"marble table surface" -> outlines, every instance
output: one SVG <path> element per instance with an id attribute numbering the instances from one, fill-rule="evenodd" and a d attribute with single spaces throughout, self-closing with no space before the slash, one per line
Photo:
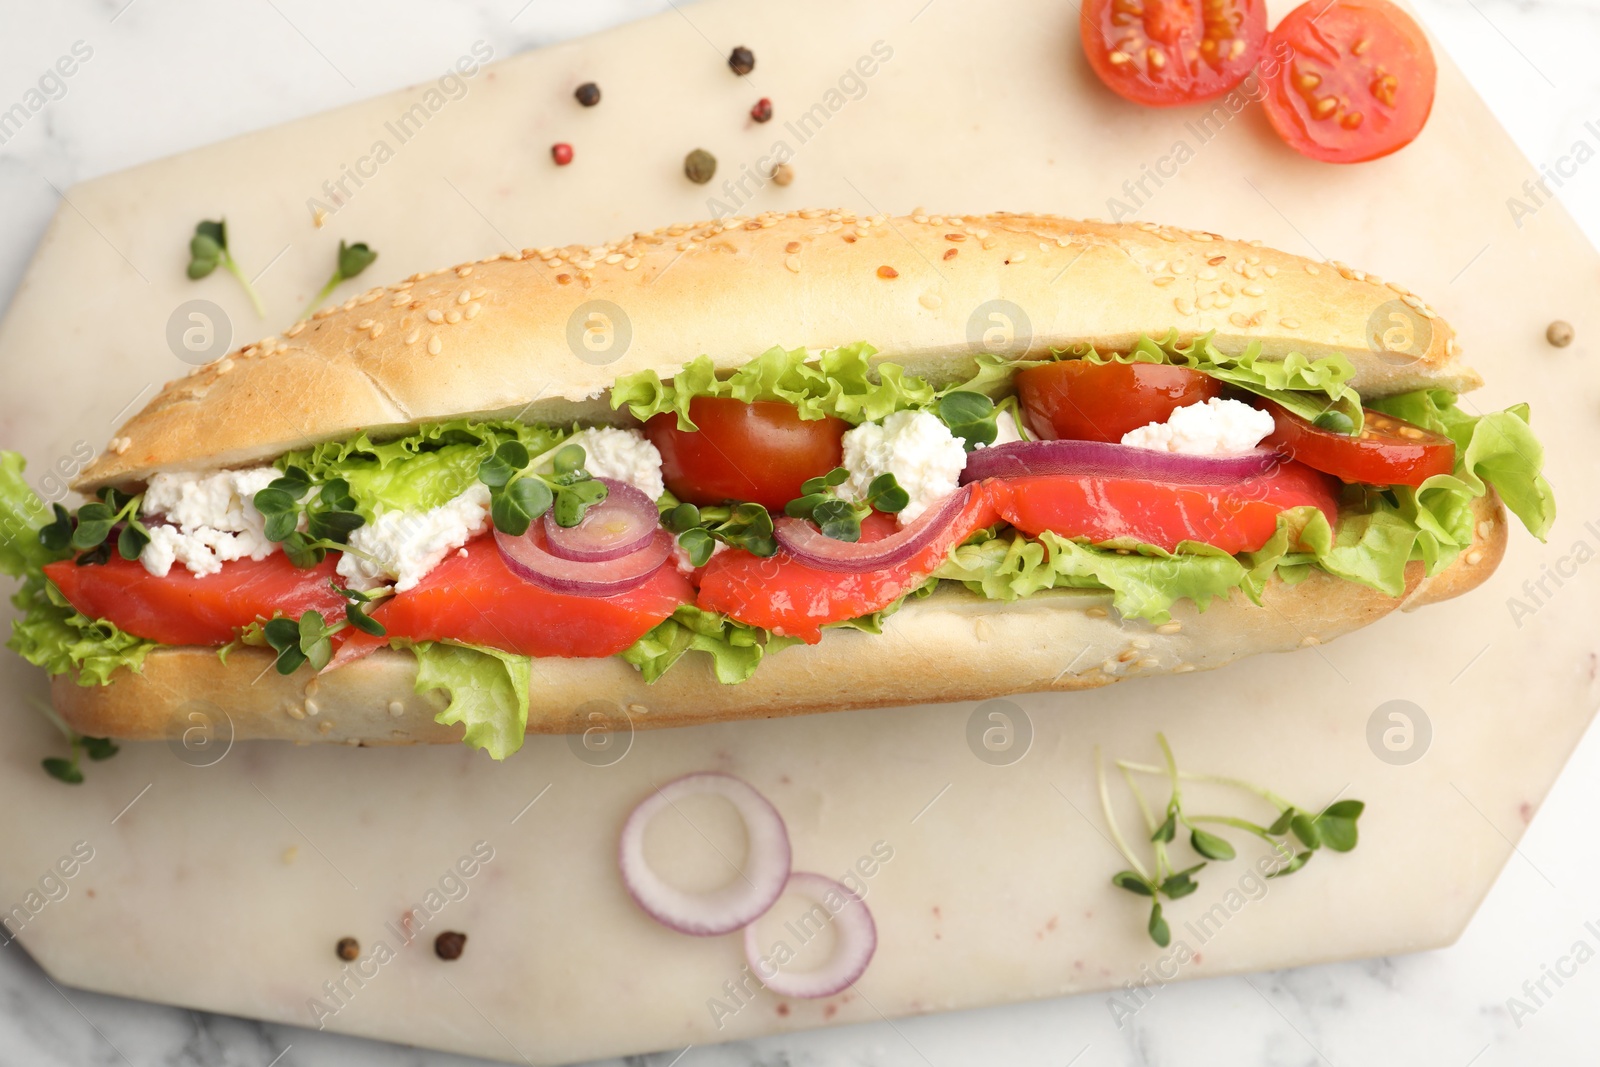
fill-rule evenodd
<path id="1" fill-rule="evenodd" d="M 1461 942 L 1437 952 L 1171 985 L 1120 1030 L 1100 995 L 799 1034 L 687 1052 L 682 1066 L 861 1064 L 911 1067 L 979 1063 L 1099 1067 L 1235 1064 L 1433 1064 L 1454 1067 L 1594 1062 L 1591 1011 L 1600 1000 L 1600 967 L 1584 966 L 1600 947 L 1600 905 L 1585 890 L 1600 878 L 1600 852 L 1584 844 L 1589 814 L 1600 808 L 1600 736 L 1591 735 L 1577 751 Z M 17 100 L 79 40 L 93 51 L 55 99 L 0 145 L 0 289 L 8 301 L 64 189 L 81 180 L 424 80 L 455 59 L 457 40 L 485 39 L 503 56 L 669 9 L 674 0 L 459 0 L 355 0 L 332 6 L 305 0 L 257 0 L 225 5 L 196 0 L 0 0 L 0 108 Z M 14 943 L 0 950 L 0 1067 L 66 1065 L 277 1067 L 451 1065 L 478 1061 L 328 1034 L 158 1006 L 59 988 Z M 1413 0 L 1424 18 L 1534 165 L 1555 167 L 1581 141 L 1600 146 L 1600 7 L 1591 0 Z M 1592 240 L 1600 241 L 1600 167 L 1581 166 L 1555 190 Z M 676 1052 L 630 1061 L 669 1067 Z"/>

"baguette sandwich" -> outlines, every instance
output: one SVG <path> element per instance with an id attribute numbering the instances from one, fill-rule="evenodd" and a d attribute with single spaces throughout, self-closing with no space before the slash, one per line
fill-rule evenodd
<path id="1" fill-rule="evenodd" d="M 1217 668 L 1248 655 L 1317 645 L 1388 615 L 1461 595 L 1486 580 L 1505 550 L 1507 507 L 1542 538 L 1555 512 L 1526 408 L 1469 414 L 1456 395 L 1480 385 L 1449 326 L 1416 295 L 1373 276 L 1201 232 L 1024 215 L 872 217 L 808 211 L 671 227 L 598 247 L 525 249 L 377 287 L 176 380 L 128 421 L 73 486 L 89 500 L 75 511 L 38 502 L 15 454 L 0 454 L 0 569 L 23 580 L 10 647 L 52 673 L 54 707 L 80 735 L 177 739 L 198 719 L 227 722 L 228 736 L 365 744 L 465 741 L 501 759 L 532 733 L 663 726 L 1100 686 L 1132 677 Z"/>

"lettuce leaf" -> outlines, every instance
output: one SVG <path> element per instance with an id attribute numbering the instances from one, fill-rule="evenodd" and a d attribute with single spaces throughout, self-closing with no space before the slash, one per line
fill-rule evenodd
<path id="1" fill-rule="evenodd" d="M 700 651 L 711 655 L 714 675 L 722 684 L 734 684 L 747 680 L 767 655 L 795 643 L 799 639 L 779 637 L 761 628 L 738 622 L 718 613 L 704 610 L 692 604 L 685 604 L 618 655 L 639 670 L 647 684 L 653 683 L 689 651 Z"/>
<path id="2" fill-rule="evenodd" d="M 925 407 L 937 399 L 934 386 L 919 378 L 906 376 L 898 365 L 883 362 L 874 367 L 870 358 L 878 351 L 863 341 L 814 354 L 805 348 L 787 350 L 775 346 L 723 379 L 718 377 L 710 357 L 701 355 L 664 383 L 654 371 L 642 371 L 619 379 L 612 387 L 611 403 L 614 410 L 626 406 L 640 421 L 664 412 L 675 412 L 680 430 L 697 430 L 689 415 L 689 402 L 698 396 L 729 397 L 745 401 L 786 401 L 798 407 L 801 419 L 813 420 L 832 415 L 854 424 L 878 420 L 902 409 Z"/>
<path id="3" fill-rule="evenodd" d="M 83 686 L 109 684 L 115 671 L 124 666 L 137 673 L 142 670 L 143 661 L 157 643 L 123 632 L 111 622 L 91 620 L 71 607 L 62 594 L 39 573 L 33 573 L 11 602 L 25 614 L 12 622 L 12 633 L 5 645 L 28 662 L 45 669 L 51 676 L 77 671 L 76 683 Z"/>
<path id="4" fill-rule="evenodd" d="M 348 482 L 359 513 L 371 521 L 379 510 L 424 511 L 443 505 L 476 482 L 478 467 L 503 441 L 520 440 L 533 456 L 548 451 L 568 435 L 563 430 L 511 421 L 493 422 L 458 419 L 426 425 L 406 436 L 375 444 L 365 432 L 347 440 L 330 442 L 282 456 L 276 465 L 281 469 L 294 464 L 307 470 L 315 484 L 342 477 Z"/>
<path id="5" fill-rule="evenodd" d="M 1145 619 L 1157 624 L 1171 620 L 1171 608 L 1181 599 L 1190 599 L 1203 612 L 1216 597 L 1226 598 L 1235 588 L 1244 588 L 1251 569 L 1238 559 L 1211 547 L 1187 541 L 1170 553 L 1151 545 L 1093 546 L 1069 540 L 1046 531 L 1035 540 L 1007 527 L 1000 532 L 988 531 L 958 548 L 933 577 L 961 582 L 970 590 L 992 599 L 1010 601 L 1052 588 L 1104 589 L 1112 592 L 1114 608 L 1124 617 Z"/>
<path id="6" fill-rule="evenodd" d="M 435 721 L 443 725 L 466 723 L 464 739 L 469 746 L 487 751 L 494 760 L 503 760 L 519 749 L 525 740 L 531 673 L 531 658 L 484 647 L 438 642 L 421 642 L 410 646 L 417 659 L 416 693 L 423 694 L 436 689 L 444 690 L 451 698 L 447 707 L 436 715 Z"/>
<path id="7" fill-rule="evenodd" d="M 1519 404 L 1498 412 L 1478 416 L 1461 410 L 1456 395 L 1446 390 L 1422 390 L 1372 401 L 1370 407 L 1454 439 L 1459 457 L 1453 474 L 1436 476 L 1401 498 L 1407 507 L 1441 516 L 1459 513 L 1460 505 L 1449 496 L 1481 496 L 1489 484 L 1530 532 L 1542 540 L 1548 534 L 1556 515 L 1553 491 L 1541 472 L 1545 450 L 1531 430 L 1529 405 Z"/>
<path id="8" fill-rule="evenodd" d="M 0 450 L 0 573 L 15 578 L 37 569 L 59 557 L 45 549 L 39 539 L 39 531 L 52 517 L 51 512 L 22 477 L 26 463 L 19 453 Z"/>
<path id="9" fill-rule="evenodd" d="M 1356 371 L 1346 356 L 1337 354 L 1312 360 L 1299 353 L 1290 353 L 1281 359 L 1262 359 L 1259 343 L 1251 343 L 1242 354 L 1230 355 L 1218 350 L 1209 334 L 1195 338 L 1188 345 L 1180 344 L 1175 330 L 1160 342 L 1143 336 L 1129 353 L 1103 355 L 1088 347 L 1072 354 L 1098 364 L 1145 362 L 1189 367 L 1248 392 L 1272 400 L 1310 422 L 1330 409 L 1344 413 L 1359 431 L 1362 421 L 1362 399 L 1348 383 Z"/>

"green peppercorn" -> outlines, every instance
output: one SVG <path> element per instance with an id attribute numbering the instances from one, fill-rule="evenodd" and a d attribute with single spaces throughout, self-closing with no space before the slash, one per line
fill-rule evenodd
<path id="1" fill-rule="evenodd" d="M 716 171 L 717 162 L 714 156 L 703 149 L 696 148 L 685 157 L 684 168 L 686 176 L 692 181 L 698 184 L 706 184 L 712 179 Z"/>

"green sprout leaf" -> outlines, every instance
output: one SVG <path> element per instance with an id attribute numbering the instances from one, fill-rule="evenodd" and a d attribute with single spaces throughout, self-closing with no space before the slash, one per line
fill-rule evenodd
<path id="1" fill-rule="evenodd" d="M 1132 871 L 1124 870 L 1112 876 L 1112 884 L 1135 894 L 1150 897 L 1155 896 L 1155 891 L 1150 885 L 1147 880 Z"/>
<path id="2" fill-rule="evenodd" d="M 1298 812 L 1290 822 L 1290 828 L 1298 839 L 1309 849 L 1316 850 L 1322 843 L 1316 820 L 1305 812 Z"/>
<path id="3" fill-rule="evenodd" d="M 998 437 L 997 418 L 1002 409 L 989 397 L 977 392 L 958 390 L 942 395 L 936 406 L 936 413 L 956 437 L 961 439 L 967 451 L 971 452 L 979 446 L 992 444 Z"/>
<path id="4" fill-rule="evenodd" d="M 327 282 L 301 313 L 300 319 L 309 319 L 312 314 L 343 282 L 359 275 L 376 260 L 378 254 L 363 242 L 348 245 L 341 239 L 335 269 Z"/>
<path id="5" fill-rule="evenodd" d="M 84 777 L 75 760 L 69 760 L 58 757 L 52 757 L 41 760 L 42 768 L 52 777 L 67 784 L 80 784 L 84 781 Z"/>
<path id="6" fill-rule="evenodd" d="M 1225 839 L 1217 835 L 1201 829 L 1193 828 L 1190 837 L 1191 845 L 1197 853 L 1211 860 L 1224 861 L 1235 859 L 1236 854 L 1234 847 Z"/>
<path id="7" fill-rule="evenodd" d="M 116 755 L 121 750 L 111 739 L 107 738 L 83 736 L 81 740 L 85 753 L 93 761 L 103 761 Z"/>
<path id="8" fill-rule="evenodd" d="M 1159 902 L 1154 902 L 1147 927 L 1150 938 L 1159 946 L 1164 948 L 1169 946 L 1171 939 L 1170 929 L 1164 917 L 1162 907 Z"/>
<path id="9" fill-rule="evenodd" d="M 909 494 L 899 484 L 893 473 L 885 473 L 875 478 L 869 485 L 865 503 L 880 511 L 891 514 L 899 514 L 910 502 Z"/>
<path id="10" fill-rule="evenodd" d="M 265 318 L 265 308 L 257 292 L 231 255 L 228 246 L 225 220 L 206 220 L 197 224 L 189 246 L 191 258 L 187 268 L 188 277 L 197 280 L 207 277 L 220 265 L 237 279 L 249 298 L 258 316 Z"/>
<path id="11" fill-rule="evenodd" d="M 1266 878 L 1275 878 L 1288 876 L 1298 871 L 1305 866 L 1313 856 L 1313 851 L 1302 851 L 1283 867 L 1268 874 Z"/>
<path id="12" fill-rule="evenodd" d="M 1166 818 L 1151 835 L 1152 842 L 1171 843 L 1176 837 L 1176 812 L 1170 810 Z"/>

